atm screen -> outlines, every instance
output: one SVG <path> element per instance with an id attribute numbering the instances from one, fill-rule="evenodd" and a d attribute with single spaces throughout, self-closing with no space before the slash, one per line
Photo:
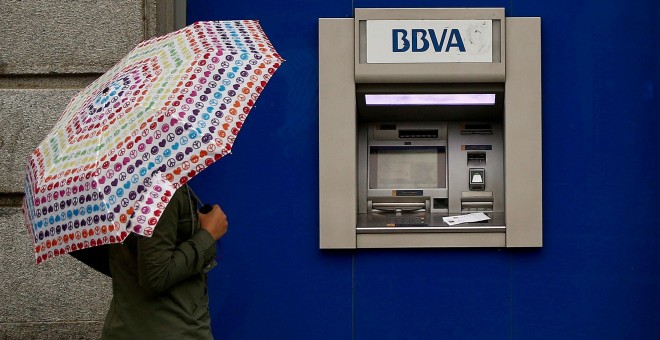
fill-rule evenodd
<path id="1" fill-rule="evenodd" d="M 369 188 L 374 189 L 409 189 L 446 188 L 446 161 L 444 147 L 412 147 L 372 146 L 370 150 L 369 163 Z"/>

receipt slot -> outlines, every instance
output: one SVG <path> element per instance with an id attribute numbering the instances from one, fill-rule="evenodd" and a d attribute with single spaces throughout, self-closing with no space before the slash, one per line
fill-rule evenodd
<path id="1" fill-rule="evenodd" d="M 542 247 L 541 100 L 540 18 L 505 18 L 503 9 L 355 9 L 355 19 L 319 19 L 319 187 L 320 249 L 447 247 Z"/>

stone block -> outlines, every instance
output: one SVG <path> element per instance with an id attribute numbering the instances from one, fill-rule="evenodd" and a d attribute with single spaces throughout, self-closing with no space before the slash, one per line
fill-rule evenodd
<path id="1" fill-rule="evenodd" d="M 100 339 L 103 325 L 103 321 L 97 321 L 93 322 L 67 322 L 45 323 L 0 323 L 0 339 L 11 340 L 93 340 Z"/>
<path id="2" fill-rule="evenodd" d="M 100 1 L 72 1 L 4 0 L 0 5 L 0 47 L 0 74 L 99 73 L 103 73 L 113 65 L 139 42 L 145 38 L 144 5 L 145 1 L 135 0 Z"/>
<path id="3" fill-rule="evenodd" d="M 29 323 L 88 322 L 96 323 L 104 320 L 112 296 L 111 279 L 93 270 L 69 255 L 57 257 L 39 265 L 35 264 L 31 240 L 28 234 L 20 208 L 0 207 L 0 276 L 2 280 L 0 286 L 0 325 Z"/>
<path id="4" fill-rule="evenodd" d="M 53 126 L 68 103 L 71 97 L 79 91 L 75 89 L 50 89 L 44 90 L 6 89 L 0 91 L 0 121 L 2 125 L 0 132 L 0 193 L 24 192 L 25 166 L 28 155 L 33 151 Z"/>

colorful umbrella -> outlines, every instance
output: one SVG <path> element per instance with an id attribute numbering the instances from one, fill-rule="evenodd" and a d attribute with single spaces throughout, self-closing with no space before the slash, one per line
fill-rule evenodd
<path id="1" fill-rule="evenodd" d="M 83 90 L 71 100 L 52 130 L 28 159 L 23 209 L 28 230 L 33 240 L 36 263 L 73 251 L 123 241 L 130 232 L 147 236 L 151 235 L 159 217 L 175 190 L 201 171 L 231 151 L 231 147 L 248 114 L 272 75 L 283 61 L 266 37 L 258 21 L 230 21 L 199 22 L 178 31 L 142 42 L 107 72 Z"/>

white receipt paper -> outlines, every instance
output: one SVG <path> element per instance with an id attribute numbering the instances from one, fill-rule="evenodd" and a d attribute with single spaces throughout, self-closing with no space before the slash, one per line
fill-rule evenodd
<path id="1" fill-rule="evenodd" d="M 491 219 L 483 213 L 471 213 L 471 214 L 451 216 L 447 217 L 443 217 L 443 221 L 450 226 L 465 223 L 485 221 Z"/>

